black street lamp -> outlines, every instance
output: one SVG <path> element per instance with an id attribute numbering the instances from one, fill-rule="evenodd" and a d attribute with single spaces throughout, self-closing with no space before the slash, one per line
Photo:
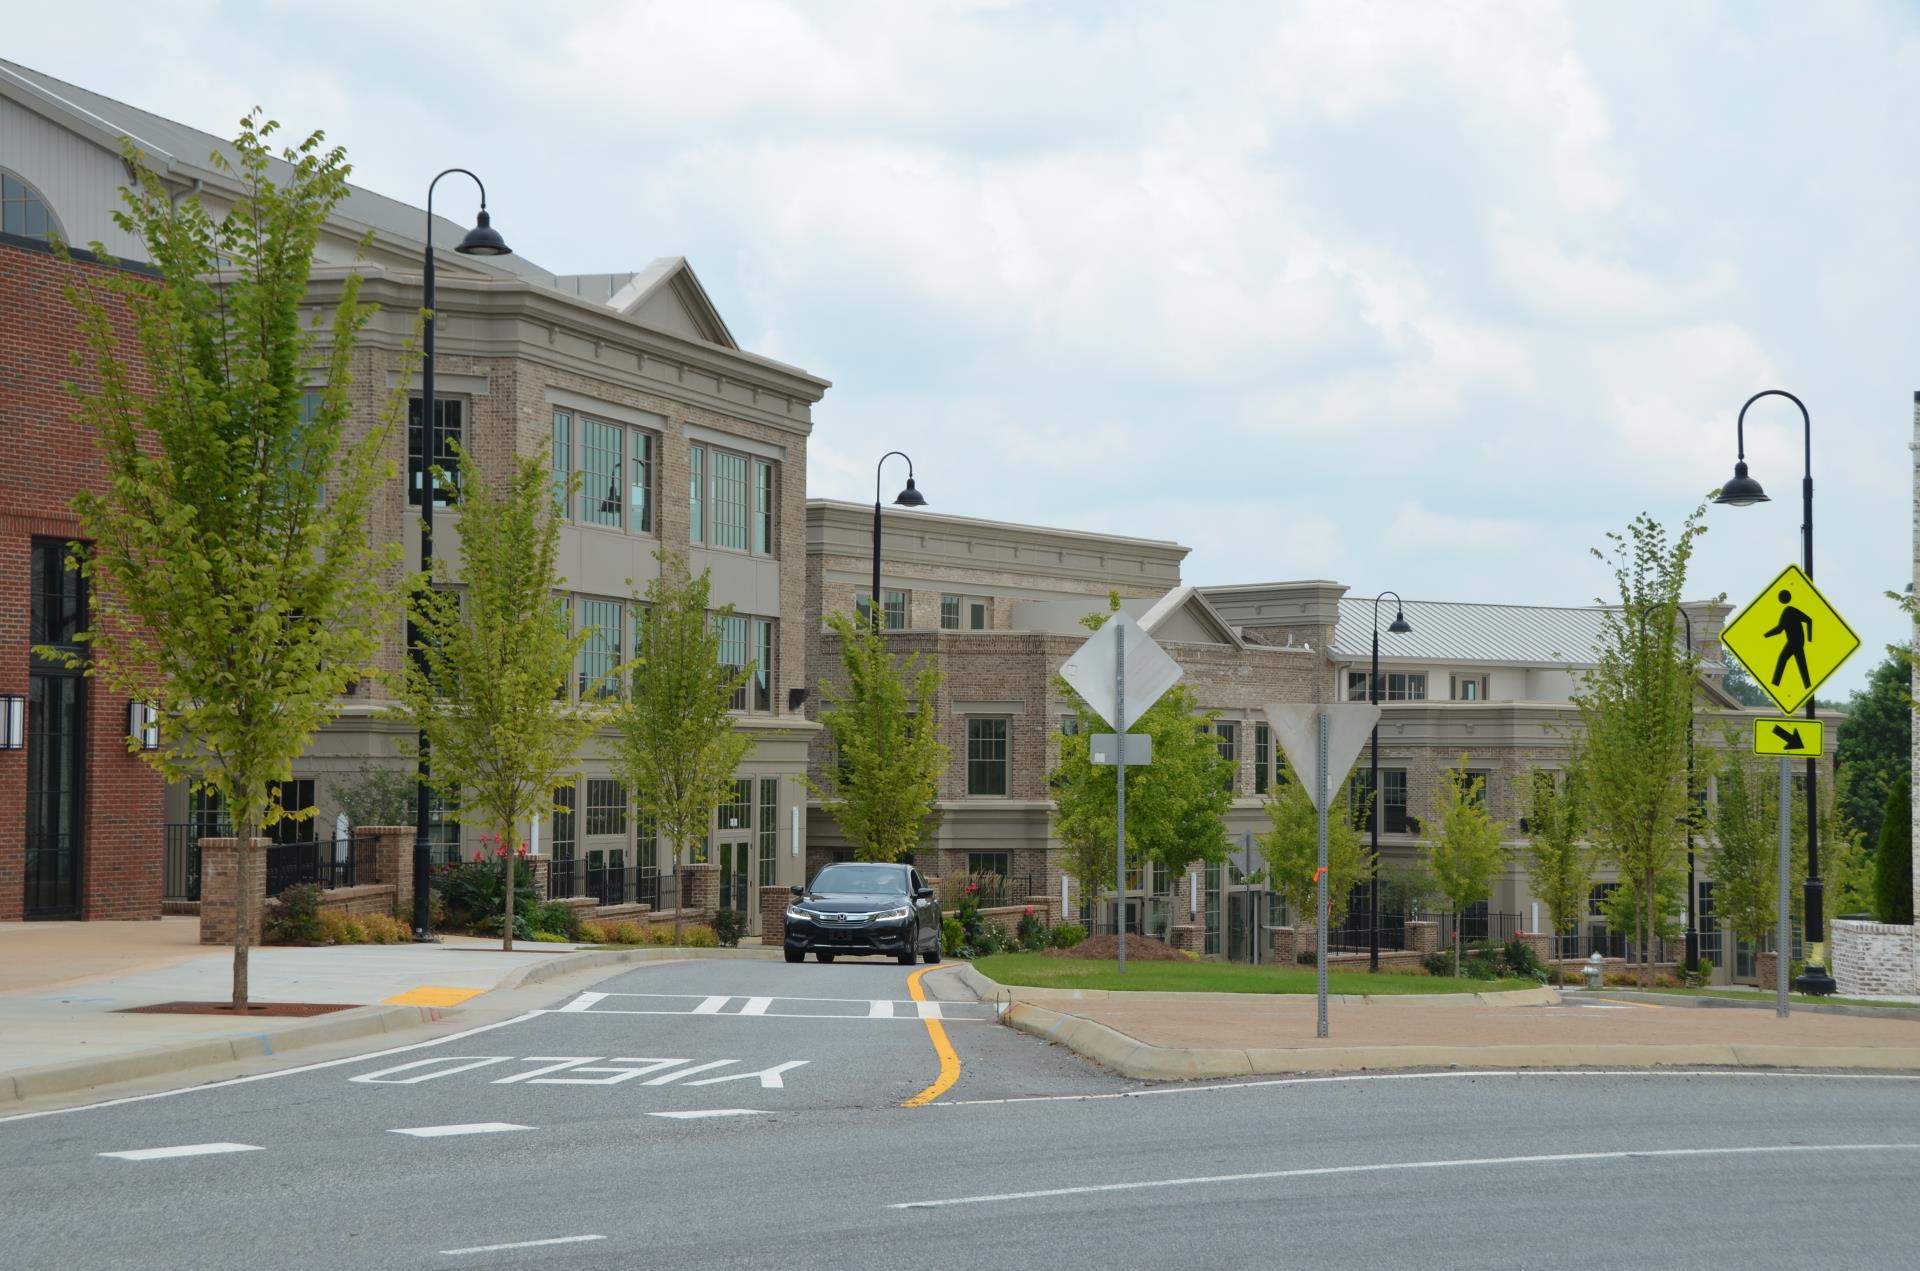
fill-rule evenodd
<path id="1" fill-rule="evenodd" d="M 1802 973 L 1795 981 L 1796 989 L 1806 994 L 1831 995 L 1837 986 L 1824 964 L 1824 922 L 1823 885 L 1819 873 L 1818 850 L 1817 756 L 1808 756 L 1806 769 L 1808 871 L 1803 893 L 1805 914 L 1804 935 L 1808 957 Z M 1792 401 L 1802 414 L 1804 467 L 1802 490 L 1802 568 L 1810 579 L 1814 576 L 1813 481 L 1811 473 L 1811 421 L 1803 401 L 1788 391 L 1773 389 L 1754 394 L 1742 407 L 1736 422 L 1737 458 L 1734 477 L 1724 485 L 1714 501 L 1741 508 L 1769 500 L 1759 482 L 1749 476 L 1744 456 L 1744 419 L 1749 407 L 1762 398 L 1776 395 Z M 1817 702 L 1810 696 L 1805 708 L 1808 719 L 1817 719 Z M 1785 959 L 1791 951 L 1783 948 L 1777 955 Z"/>
<path id="2" fill-rule="evenodd" d="M 1379 839 L 1382 814 L 1379 784 L 1378 745 L 1378 720 L 1373 725 L 1370 745 L 1371 853 L 1369 960 L 1369 972 L 1377 972 L 1379 967 Z M 1388 590 L 1374 598 L 1371 667 L 1369 679 L 1369 703 L 1377 705 L 1380 699 L 1379 640 L 1378 610 L 1380 600 L 1387 595 L 1393 595 L 1396 602 L 1395 616 L 1387 630 L 1393 634 L 1410 634 L 1414 630 L 1404 617 L 1403 603 L 1397 592 Z"/>
<path id="3" fill-rule="evenodd" d="M 480 206 L 475 225 L 454 249 L 466 255 L 503 256 L 512 251 L 490 223 L 483 182 L 465 168 L 448 168 L 431 180 L 427 196 L 422 305 L 424 312 L 420 457 L 421 527 L 420 550 L 422 574 L 429 574 L 432 560 L 432 528 L 435 491 L 432 469 L 437 447 L 435 379 L 435 269 L 432 202 L 434 189 L 440 179 L 455 172 L 473 178 L 480 193 Z M 427 736 L 423 730 L 419 735 L 416 798 L 416 839 L 413 855 L 413 926 L 415 941 L 431 942 L 429 873 L 431 869 L 429 760 Z M 413 656 L 421 657 L 417 646 Z"/>
<path id="4" fill-rule="evenodd" d="M 897 505 L 914 508 L 925 506 L 926 501 L 916 488 L 911 458 L 903 452 L 889 451 L 876 463 L 876 490 L 874 506 L 873 535 L 872 586 L 869 600 L 870 619 L 876 633 L 884 631 L 884 607 L 881 586 L 882 530 L 881 471 L 886 458 L 897 456 L 907 461 L 909 472 L 905 487 L 893 501 Z"/>

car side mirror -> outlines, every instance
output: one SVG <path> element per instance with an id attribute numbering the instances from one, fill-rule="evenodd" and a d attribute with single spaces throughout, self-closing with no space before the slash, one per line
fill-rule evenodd
<path id="1" fill-rule="evenodd" d="M 916 899 L 923 900 L 932 899 L 935 894 L 933 888 L 922 886 L 916 890 L 914 894 Z"/>
<path id="2" fill-rule="evenodd" d="M 803 885 L 797 884 L 792 884 L 789 889 L 792 895 L 797 898 L 804 896 L 804 889 Z"/>

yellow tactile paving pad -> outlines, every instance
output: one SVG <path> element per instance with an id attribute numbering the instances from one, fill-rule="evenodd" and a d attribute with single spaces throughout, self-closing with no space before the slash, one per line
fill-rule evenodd
<path id="1" fill-rule="evenodd" d="M 386 999 L 384 1004 L 449 1007 L 458 1005 L 487 991 L 479 988 L 463 988 L 436 986 L 421 986 L 399 995 Z"/>

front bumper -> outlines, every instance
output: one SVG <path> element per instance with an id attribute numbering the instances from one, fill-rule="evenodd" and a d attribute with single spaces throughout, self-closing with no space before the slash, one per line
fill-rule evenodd
<path id="1" fill-rule="evenodd" d="M 913 945 L 913 925 L 911 919 L 898 919 L 884 922 L 869 920 L 856 923 L 823 922 L 788 918 L 785 922 L 784 942 L 787 948 L 804 951 L 822 950 L 839 953 L 897 954 L 911 950 Z"/>

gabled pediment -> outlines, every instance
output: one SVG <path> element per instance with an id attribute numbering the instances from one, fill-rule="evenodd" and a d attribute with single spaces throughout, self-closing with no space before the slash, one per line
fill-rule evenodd
<path id="1" fill-rule="evenodd" d="M 652 329 L 734 350 L 740 348 L 684 257 L 658 257 L 607 300 L 607 305 L 638 323 Z"/>
<path id="2" fill-rule="evenodd" d="M 1182 586 L 1166 593 L 1139 621 L 1140 628 L 1157 640 L 1194 644 L 1209 644 L 1240 647 L 1242 642 L 1231 625 L 1224 620 L 1199 590 L 1191 586 Z"/>

